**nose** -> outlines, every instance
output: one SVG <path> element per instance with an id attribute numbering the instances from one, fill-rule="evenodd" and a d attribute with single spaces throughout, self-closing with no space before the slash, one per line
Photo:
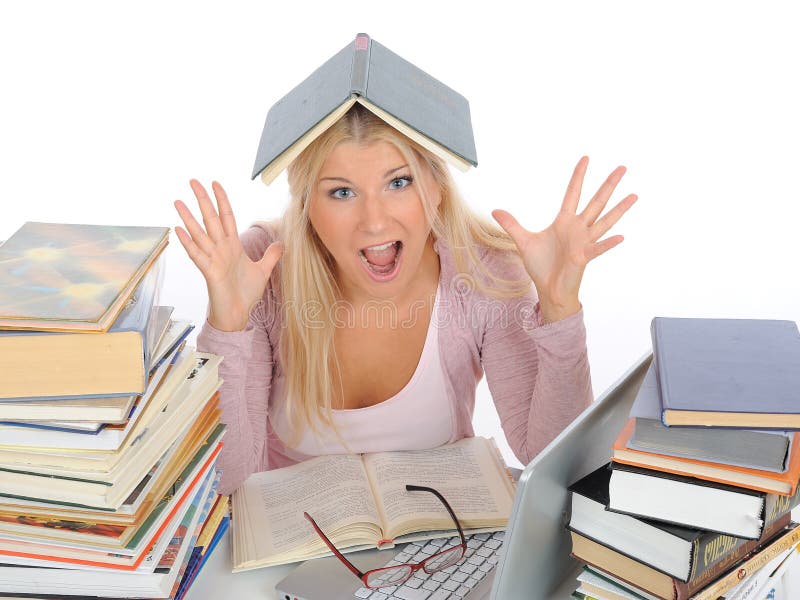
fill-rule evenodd
<path id="1" fill-rule="evenodd" d="M 386 209 L 385 200 L 378 195 L 369 195 L 364 197 L 360 207 L 359 229 L 367 233 L 373 234 L 379 233 L 387 228 L 390 217 Z"/>

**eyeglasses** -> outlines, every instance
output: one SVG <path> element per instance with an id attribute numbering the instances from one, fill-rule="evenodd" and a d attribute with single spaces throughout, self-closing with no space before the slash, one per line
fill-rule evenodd
<path id="1" fill-rule="evenodd" d="M 418 569 L 423 569 L 426 573 L 431 574 L 453 566 L 461 560 L 465 554 L 467 546 L 464 534 L 459 522 L 447 500 L 436 490 L 430 487 L 411 485 L 405 485 L 407 491 L 425 491 L 434 494 L 442 503 L 454 521 L 461 540 L 460 544 L 440 551 L 415 564 L 406 563 L 370 570 L 364 574 L 346 558 L 336 548 L 307 512 L 303 513 L 328 547 L 356 577 L 360 579 L 366 588 L 375 589 L 399 585 L 407 581 Z"/>

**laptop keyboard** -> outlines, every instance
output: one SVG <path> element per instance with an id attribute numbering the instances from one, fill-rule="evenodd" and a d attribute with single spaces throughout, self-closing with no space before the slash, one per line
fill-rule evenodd
<path id="1" fill-rule="evenodd" d="M 467 535 L 467 551 L 460 562 L 446 569 L 430 574 L 420 568 L 404 585 L 373 590 L 363 587 L 355 591 L 354 598 L 374 600 L 457 600 L 466 596 L 485 577 L 494 569 L 499 559 L 499 552 L 505 533 L 504 531 Z M 418 563 L 437 552 L 442 548 L 459 544 L 461 539 L 457 536 L 407 543 L 385 566 L 407 563 Z"/>

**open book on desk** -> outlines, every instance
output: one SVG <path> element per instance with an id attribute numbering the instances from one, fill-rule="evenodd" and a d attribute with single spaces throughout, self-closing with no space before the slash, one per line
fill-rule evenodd
<path id="1" fill-rule="evenodd" d="M 506 527 L 513 503 L 514 485 L 494 441 L 474 436 L 446 446 L 428 450 L 321 456 L 292 466 L 251 475 L 233 495 L 233 572 L 311 559 L 331 553 L 303 515 L 304 510 L 310 514 L 338 549 L 344 552 L 448 535 L 457 535 L 453 521 L 435 495 L 405 491 L 406 484 L 429 486 L 440 492 L 451 505 L 465 533 L 500 530 Z"/>

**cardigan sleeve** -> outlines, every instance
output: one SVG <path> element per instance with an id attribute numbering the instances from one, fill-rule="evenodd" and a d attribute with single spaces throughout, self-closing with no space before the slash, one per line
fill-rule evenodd
<path id="1" fill-rule="evenodd" d="M 252 473 L 266 469 L 267 419 L 267 409 L 273 374 L 274 353 L 267 330 L 274 319 L 274 303 L 268 300 L 270 289 L 269 285 L 265 296 L 251 309 L 248 322 L 244 330 L 232 332 L 219 331 L 206 321 L 198 337 L 197 344 L 199 350 L 223 356 L 219 371 L 223 381 L 220 391 L 221 420 L 226 426 L 226 433 L 223 439 L 223 447 L 216 465 L 222 472 L 219 488 L 220 494 L 230 494 Z M 252 227 L 241 236 L 246 252 L 252 257 L 261 257 L 269 242 L 262 228 Z"/>
<path id="2" fill-rule="evenodd" d="M 483 334 L 480 352 L 482 366 L 508 443 L 518 459 L 525 465 L 534 457 L 591 403 L 593 399 L 582 310 L 558 322 L 543 324 L 535 292 L 531 285 L 531 290 L 523 297 L 505 301 L 498 301 L 503 310 L 490 311 Z"/>

